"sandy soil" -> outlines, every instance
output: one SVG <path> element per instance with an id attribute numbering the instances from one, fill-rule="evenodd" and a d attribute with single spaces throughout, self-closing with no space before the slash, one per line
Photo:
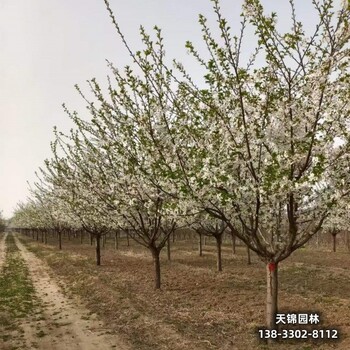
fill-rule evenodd
<path id="1" fill-rule="evenodd" d="M 127 345 L 117 336 L 113 334 L 108 334 L 108 329 L 99 321 L 90 315 L 77 300 L 67 299 L 58 285 L 50 276 L 48 272 L 49 267 L 32 253 L 28 251 L 24 245 L 16 238 L 15 239 L 18 247 L 29 268 L 30 274 L 37 294 L 43 304 L 42 316 L 38 319 L 24 322 L 21 326 L 25 331 L 24 335 L 27 348 L 31 349 L 33 348 L 47 350 L 95 350 L 114 349 L 123 350 L 132 349 Z"/>
<path id="2" fill-rule="evenodd" d="M 7 233 L 5 233 L 1 239 L 0 242 L 0 271 L 1 271 L 3 264 L 5 260 L 6 250 L 5 242 L 7 235 Z"/>

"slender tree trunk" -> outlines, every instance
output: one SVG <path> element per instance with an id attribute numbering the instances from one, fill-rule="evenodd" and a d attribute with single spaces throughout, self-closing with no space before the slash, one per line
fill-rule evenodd
<path id="1" fill-rule="evenodd" d="M 129 247 L 130 246 L 129 235 L 129 230 L 126 231 L 127 241 L 127 246 Z"/>
<path id="2" fill-rule="evenodd" d="M 333 234 L 332 236 L 333 240 L 332 238 L 333 244 L 333 252 L 336 252 L 336 235 Z"/>
<path id="3" fill-rule="evenodd" d="M 59 245 L 59 250 L 62 250 L 62 232 L 60 231 L 58 231 L 58 235 Z"/>
<path id="4" fill-rule="evenodd" d="M 96 236 L 95 234 L 96 244 L 96 263 L 99 267 L 101 264 L 101 244 L 100 246 L 101 240 L 101 236 L 102 235 L 98 234 Z"/>
<path id="5" fill-rule="evenodd" d="M 236 235 L 232 232 L 231 231 L 232 246 L 232 254 L 235 255 L 236 253 Z"/>
<path id="6" fill-rule="evenodd" d="M 278 307 L 278 263 L 272 262 L 266 265 L 267 277 L 267 292 L 266 315 L 266 321 L 268 329 L 275 329 L 276 327 L 275 319 Z"/>
<path id="7" fill-rule="evenodd" d="M 350 233 L 348 230 L 346 234 L 347 236 L 347 249 L 349 253 L 350 251 Z"/>
<path id="8" fill-rule="evenodd" d="M 47 244 L 47 232 L 45 229 L 44 234 L 44 243 Z"/>
<path id="9" fill-rule="evenodd" d="M 115 243 L 114 241 L 115 245 L 114 243 L 115 249 L 116 250 L 117 250 L 119 245 L 118 242 L 118 231 L 116 231 L 115 234 Z"/>
<path id="10" fill-rule="evenodd" d="M 36 232 L 36 241 L 39 241 L 39 233 L 37 229 Z"/>
<path id="11" fill-rule="evenodd" d="M 247 262 L 249 266 L 251 263 L 251 255 L 249 247 L 247 245 Z"/>
<path id="12" fill-rule="evenodd" d="M 83 230 L 80 230 L 80 244 L 83 244 Z"/>
<path id="13" fill-rule="evenodd" d="M 215 236 L 217 248 L 217 271 L 220 272 L 222 271 L 222 237 L 221 235 L 219 236 Z"/>
<path id="14" fill-rule="evenodd" d="M 154 265 L 155 269 L 155 289 L 160 289 L 161 285 L 161 281 L 160 262 L 160 251 L 156 248 L 152 247 L 154 248 L 150 248 L 153 258 Z"/>
<path id="15" fill-rule="evenodd" d="M 202 239 L 202 234 L 200 233 L 198 234 L 199 238 L 198 243 L 199 256 L 202 257 L 203 255 Z"/>
<path id="16" fill-rule="evenodd" d="M 93 243 L 93 236 L 90 232 L 90 244 L 92 247 Z"/>
<path id="17" fill-rule="evenodd" d="M 168 261 L 171 261 L 171 246 L 170 242 L 171 238 L 170 235 L 167 240 L 167 257 Z"/>

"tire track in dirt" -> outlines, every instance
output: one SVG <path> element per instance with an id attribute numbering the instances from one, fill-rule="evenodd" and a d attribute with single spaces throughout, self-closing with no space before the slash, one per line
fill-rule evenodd
<path id="1" fill-rule="evenodd" d="M 43 305 L 43 319 L 39 322 L 31 322 L 21 325 L 25 332 L 25 337 L 29 350 L 34 342 L 37 349 L 48 350 L 105 350 L 109 349 L 126 350 L 131 350 L 131 347 L 124 342 L 117 336 L 113 334 L 105 334 L 108 330 L 104 328 L 102 323 L 97 320 L 89 319 L 89 313 L 81 306 L 73 305 L 73 301 L 67 299 L 63 294 L 59 286 L 49 275 L 48 271 L 49 267 L 32 253 L 15 237 L 16 243 L 29 269 L 32 280 L 37 294 Z"/>
<path id="2" fill-rule="evenodd" d="M 5 261 L 6 253 L 6 243 L 5 243 L 8 233 L 5 233 L 2 238 L 0 242 L 0 272 L 2 271 L 2 267 Z"/>

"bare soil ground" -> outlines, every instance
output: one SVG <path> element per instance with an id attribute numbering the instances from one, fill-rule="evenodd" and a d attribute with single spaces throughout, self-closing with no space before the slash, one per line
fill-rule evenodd
<path id="1" fill-rule="evenodd" d="M 86 310 L 77 299 L 69 299 L 62 293 L 61 289 L 54 280 L 50 277 L 46 263 L 37 258 L 33 253 L 29 252 L 21 242 L 15 237 L 15 243 L 19 250 L 20 256 L 23 260 L 26 267 L 28 267 L 29 277 L 34 289 L 37 302 L 31 313 L 19 319 L 16 325 L 17 330 L 20 330 L 9 335 L 3 345 L 7 349 L 13 349 L 72 350 L 84 350 L 115 349 L 126 350 L 131 348 L 115 334 L 110 334 L 103 323 Z"/>
<path id="2" fill-rule="evenodd" d="M 130 247 L 126 247 L 126 240 L 122 241 L 118 251 L 114 251 L 112 239 L 107 243 L 102 256 L 102 266 L 95 266 L 94 248 L 87 244 L 79 245 L 79 238 L 64 241 L 62 252 L 57 249 L 55 239 L 50 238 L 48 246 L 24 236 L 21 240 L 43 261 L 47 262 L 58 281 L 64 281 L 67 296 L 80 296 L 92 313 L 108 324 L 111 332 L 117 333 L 128 339 L 136 350 L 172 350 L 219 349 L 246 350 L 268 349 L 307 350 L 350 349 L 350 254 L 344 251 L 335 253 L 325 250 L 302 249 L 280 264 L 280 285 L 279 304 L 281 312 L 312 312 L 321 314 L 321 328 L 338 328 L 342 338 L 339 342 L 285 341 L 268 346 L 257 338 L 257 328 L 265 325 L 265 267 L 256 256 L 252 256 L 252 265 L 247 265 L 245 248 L 239 247 L 233 257 L 228 242 L 223 249 L 223 273 L 216 273 L 214 241 L 204 247 L 204 257 L 198 257 L 196 250 L 196 242 L 180 240 L 175 242 L 172 248 L 172 262 L 166 261 L 166 251 L 161 259 L 162 279 L 162 290 L 153 290 L 153 265 L 150 253 L 132 242 Z"/>

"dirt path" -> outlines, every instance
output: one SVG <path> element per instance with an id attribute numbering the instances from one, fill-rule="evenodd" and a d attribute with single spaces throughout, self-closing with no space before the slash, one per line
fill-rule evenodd
<path id="1" fill-rule="evenodd" d="M 15 239 L 16 243 L 29 269 L 30 273 L 37 295 L 42 302 L 43 308 L 42 312 L 43 316 L 33 321 L 21 325 L 25 332 L 25 338 L 28 349 L 57 350 L 105 350 L 109 349 L 126 350 L 132 349 L 114 334 L 105 334 L 109 331 L 103 327 L 103 323 L 92 318 L 87 311 L 81 305 L 77 306 L 77 303 L 67 299 L 63 294 L 60 288 L 57 284 L 49 275 L 46 264 L 29 251 L 16 237 Z"/>
<path id="2" fill-rule="evenodd" d="M 6 247 L 5 240 L 6 242 L 7 233 L 5 233 L 1 239 L 0 242 L 0 272 L 1 272 L 3 264 L 5 260 L 6 251 Z"/>

